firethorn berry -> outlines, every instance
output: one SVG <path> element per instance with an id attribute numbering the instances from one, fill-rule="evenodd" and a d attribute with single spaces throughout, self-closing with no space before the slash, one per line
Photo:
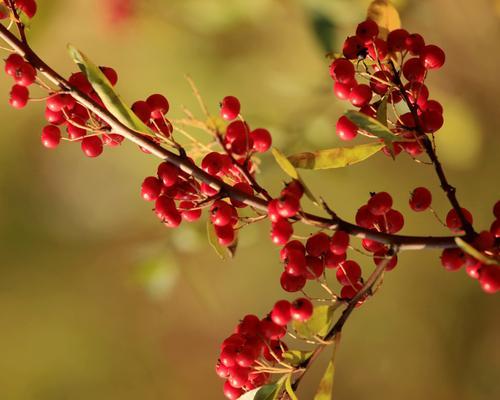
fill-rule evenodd
<path id="1" fill-rule="evenodd" d="M 118 76 L 117 72 L 113 68 L 104 66 L 100 66 L 99 68 L 106 77 L 113 87 L 114 86 L 117 84 L 118 80 Z"/>
<path id="2" fill-rule="evenodd" d="M 216 365 L 216 372 L 218 376 L 224 379 L 228 377 L 229 375 L 229 369 L 219 361 Z"/>
<path id="3" fill-rule="evenodd" d="M 82 72 L 76 72 L 78 73 L 73 73 L 69 78 L 69 83 L 74 87 L 86 94 L 88 94 L 93 90 L 92 86 L 86 77 Z"/>
<path id="4" fill-rule="evenodd" d="M 286 184 L 285 187 L 281 192 L 282 196 L 286 195 L 290 195 L 295 197 L 299 199 L 303 196 L 304 192 L 304 189 L 302 184 L 298 180 L 294 180 Z"/>
<path id="5" fill-rule="evenodd" d="M 434 45 L 426 45 L 421 51 L 420 55 L 420 59 L 426 68 L 431 69 L 439 69 L 444 65 L 445 61 L 445 54 L 443 50 L 439 47 Z"/>
<path id="6" fill-rule="evenodd" d="M 349 300 L 355 297 L 355 296 L 361 288 L 360 285 L 356 284 L 354 286 L 348 285 L 343 286 L 340 293 L 340 298 Z"/>
<path id="7" fill-rule="evenodd" d="M 146 123 L 150 120 L 152 111 L 148 103 L 144 101 L 141 100 L 134 102 L 131 108 L 132 110 L 142 122 Z"/>
<path id="8" fill-rule="evenodd" d="M 283 218 L 289 218 L 293 217 L 297 214 L 300 209 L 300 203 L 298 198 L 294 196 L 288 194 L 284 194 L 279 198 L 276 206 L 278 214 Z"/>
<path id="9" fill-rule="evenodd" d="M 167 99 L 163 95 L 159 94 L 154 94 L 149 96 L 146 100 L 147 105 L 148 105 L 151 111 L 151 118 L 156 119 L 161 119 L 169 110 L 169 104 Z"/>
<path id="10" fill-rule="evenodd" d="M 330 252 L 324 256 L 324 260 L 325 268 L 332 269 L 333 269 L 337 268 L 340 264 L 346 260 L 346 254 L 336 255 Z"/>
<path id="11" fill-rule="evenodd" d="M 36 13 L 37 9 L 37 4 L 35 0 L 16 0 L 16 6 L 29 18 L 33 18 Z"/>
<path id="12" fill-rule="evenodd" d="M 496 202 L 493 208 L 493 214 L 498 220 L 500 217 L 500 200 Z"/>
<path id="13" fill-rule="evenodd" d="M 253 148 L 256 152 L 260 153 L 264 153 L 269 150 L 272 144 L 272 139 L 271 135 L 267 129 L 258 128 L 250 132 L 250 138 L 253 143 Z"/>
<path id="14" fill-rule="evenodd" d="M 442 251 L 441 258 L 441 263 L 447 270 L 451 271 L 455 271 L 459 269 L 464 265 L 465 261 L 465 255 L 462 250 L 454 248 L 456 249 L 446 249 Z"/>
<path id="15" fill-rule="evenodd" d="M 368 55 L 374 60 L 384 60 L 388 54 L 388 50 L 386 42 L 384 40 L 377 38 L 367 45 Z"/>
<path id="16" fill-rule="evenodd" d="M 56 93 L 47 99 L 46 104 L 48 109 L 55 112 L 59 112 L 65 109 L 71 109 L 75 106 L 76 102 L 70 95 L 64 94 L 58 94 Z"/>
<path id="17" fill-rule="evenodd" d="M 62 112 L 57 112 L 53 111 L 46 107 L 45 112 L 45 119 L 50 123 L 54 125 L 61 125 L 67 120 Z"/>
<path id="18" fill-rule="evenodd" d="M 349 98 L 350 93 L 353 87 L 357 85 L 357 83 L 355 79 L 353 79 L 353 80 L 347 83 L 343 84 L 339 82 L 335 82 L 334 86 L 333 87 L 334 94 L 341 100 L 348 100 Z"/>
<path id="19" fill-rule="evenodd" d="M 14 85 L 11 90 L 10 92 L 10 96 L 9 103 L 13 108 L 20 109 L 24 108 L 28 102 L 29 98 L 29 91 L 26 87 L 18 85 Z"/>
<path id="20" fill-rule="evenodd" d="M 244 140 L 248 136 L 250 132 L 250 128 L 246 122 L 241 121 L 237 120 L 232 122 L 227 126 L 226 131 L 225 139 L 226 143 L 231 144 L 239 140 Z"/>
<path id="21" fill-rule="evenodd" d="M 293 228 L 291 224 L 288 220 L 284 219 L 280 219 L 274 223 L 273 223 L 271 231 L 271 238 L 273 243 L 277 245 L 283 245 L 287 243 L 293 233 Z"/>
<path id="22" fill-rule="evenodd" d="M 421 106 L 422 111 L 433 111 L 443 114 L 443 108 L 441 104 L 438 101 L 434 100 L 428 100 L 426 103 Z"/>
<path id="23" fill-rule="evenodd" d="M 422 124 L 423 128 L 426 133 L 433 133 L 439 130 L 443 126 L 444 122 L 443 115 L 437 111 L 427 110 L 422 113 Z"/>
<path id="24" fill-rule="evenodd" d="M 281 261 L 285 261 L 289 255 L 290 251 L 296 251 L 300 252 L 305 255 L 305 246 L 298 240 L 292 240 L 287 243 L 280 251 L 280 257 Z"/>
<path id="25" fill-rule="evenodd" d="M 234 243 L 235 239 L 235 231 L 232 225 L 230 224 L 229 224 L 224 226 L 220 226 L 214 225 L 215 232 L 219 242 L 222 246 L 229 246 Z"/>
<path id="26" fill-rule="evenodd" d="M 362 245 L 364 249 L 370 252 L 375 253 L 385 249 L 385 245 L 382 243 L 374 240 L 368 239 L 363 239 L 362 241 Z"/>
<path id="27" fill-rule="evenodd" d="M 372 39 L 377 36 L 378 36 L 379 30 L 377 23 L 370 19 L 368 19 L 358 24 L 356 31 L 356 35 L 363 40 L 367 41 L 368 40 Z"/>
<path id="28" fill-rule="evenodd" d="M 406 49 L 406 41 L 410 34 L 404 29 L 397 29 L 389 32 L 387 39 L 388 50 L 391 52 L 401 52 Z"/>
<path id="29" fill-rule="evenodd" d="M 460 231 L 463 229 L 461 221 L 455 209 L 451 209 L 448 213 L 446 217 L 446 224 L 451 231 L 456 232 Z M 470 223 L 472 224 L 473 220 L 472 214 L 466 209 L 462 207 L 462 211 L 466 220 Z"/>
<path id="30" fill-rule="evenodd" d="M 82 150 L 87 157 L 89 157 L 93 158 L 99 156 L 103 151 L 103 143 L 101 139 L 97 136 L 89 136 L 84 138 L 83 138 L 81 142 L 81 146 Z"/>
<path id="31" fill-rule="evenodd" d="M 162 182 L 166 187 L 171 187 L 175 185 L 178 180 L 180 171 L 179 168 L 172 164 L 167 162 L 164 162 L 159 165 L 157 172 L 158 176 Z"/>
<path id="32" fill-rule="evenodd" d="M 15 79 L 16 84 L 27 87 L 31 85 L 35 82 L 36 76 L 36 72 L 35 68 L 26 62 L 24 62 L 19 68 L 14 76 L 14 81 Z"/>
<path id="33" fill-rule="evenodd" d="M 330 74 L 333 79 L 337 82 L 344 84 L 348 84 L 354 80 L 355 74 L 355 68 L 352 62 L 348 60 L 343 58 L 339 58 L 334 61 L 330 66 Z"/>
<path id="34" fill-rule="evenodd" d="M 306 279 L 312 280 L 317 279 L 323 275 L 325 268 L 324 262 L 323 262 L 322 258 L 308 255 L 306 257 L 306 264 L 305 275 Z"/>
<path id="35" fill-rule="evenodd" d="M 372 92 L 370 86 L 364 84 L 360 84 L 354 87 L 353 87 L 349 95 L 349 100 L 351 104 L 357 107 L 361 107 L 365 105 L 369 104 L 372 98 Z"/>
<path id="36" fill-rule="evenodd" d="M 497 266 L 484 266 L 479 273 L 479 281 L 481 286 L 483 290 L 487 293 L 493 294 L 500 291 L 500 268 Z"/>
<path id="37" fill-rule="evenodd" d="M 336 131 L 337 135 L 340 139 L 345 141 L 349 141 L 353 139 L 357 136 L 358 128 L 356 124 L 349 120 L 346 116 L 341 116 L 337 122 L 336 127 Z"/>
<path id="38" fill-rule="evenodd" d="M 408 36 L 405 40 L 405 44 L 406 50 L 407 50 L 414 56 L 419 56 L 422 50 L 425 46 L 425 42 L 422 36 L 416 33 L 413 33 Z"/>
<path id="39" fill-rule="evenodd" d="M 500 238 L 500 219 L 496 219 L 492 224 L 490 228 L 490 232 L 496 237 L 494 238 Z"/>
<path id="40" fill-rule="evenodd" d="M 409 203 L 410 206 L 413 211 L 420 212 L 427 210 L 430 206 L 432 201 L 432 194 L 427 188 L 423 187 L 418 187 L 412 191 Z"/>
<path id="41" fill-rule="evenodd" d="M 387 212 L 385 216 L 386 228 L 386 232 L 392 234 L 399 232 L 402 229 L 404 225 L 404 217 L 399 211 L 392 209 Z"/>
<path id="42" fill-rule="evenodd" d="M 115 134 L 111 133 L 112 134 L 103 134 L 102 137 L 103 143 L 108 146 L 113 147 L 119 146 L 123 141 L 125 138 L 119 134 Z"/>
<path id="43" fill-rule="evenodd" d="M 14 77 L 17 75 L 19 70 L 20 70 L 21 66 L 25 64 L 25 61 L 22 56 L 19 55 L 15 53 L 9 55 L 5 61 L 5 71 L 9 76 Z"/>
<path id="44" fill-rule="evenodd" d="M 273 340 L 277 340 L 283 337 L 286 333 L 286 329 L 283 327 L 273 322 L 270 316 L 268 316 L 261 320 L 260 326 L 260 330 L 263 335 L 267 338 Z"/>
<path id="45" fill-rule="evenodd" d="M 374 262 L 377 266 L 381 264 L 382 262 L 387 263 L 385 267 L 386 272 L 387 271 L 391 271 L 396 267 L 398 260 L 397 255 L 394 255 L 389 258 L 387 252 L 388 251 L 384 249 L 376 252 L 374 254 L 373 258 Z"/>
<path id="46" fill-rule="evenodd" d="M 223 392 L 226 398 L 230 400 L 235 400 L 242 396 L 244 394 L 244 390 L 240 388 L 236 388 L 231 385 L 230 381 L 226 381 L 223 388 Z"/>
<path id="47" fill-rule="evenodd" d="M 347 260 L 339 265 L 336 272 L 336 277 L 339 283 L 343 285 L 353 285 L 358 282 L 361 277 L 362 273 L 361 268 L 358 263 L 352 260 Z"/>
<path id="48" fill-rule="evenodd" d="M 224 226 L 229 224 L 233 224 L 236 212 L 233 206 L 226 202 L 222 200 L 218 200 L 213 203 L 210 210 L 210 217 L 213 224 L 219 226 Z"/>
<path id="49" fill-rule="evenodd" d="M 228 161 L 225 155 L 215 152 L 211 152 L 206 155 L 201 162 L 201 166 L 203 170 L 209 174 L 214 176 L 224 172 L 227 168 L 228 164 Z"/>
<path id="50" fill-rule="evenodd" d="M 280 283 L 283 289 L 284 290 L 288 292 L 296 292 L 302 290 L 306 283 L 306 278 L 303 276 L 294 276 L 285 272 L 283 272 L 280 279 Z"/>
<path id="51" fill-rule="evenodd" d="M 320 232 L 313 235 L 308 238 L 306 242 L 306 250 L 308 254 L 315 257 L 319 257 L 329 252 L 330 248 L 330 238 L 326 233 Z"/>
<path id="52" fill-rule="evenodd" d="M 429 91 L 426 85 L 420 82 L 410 82 L 405 85 L 405 89 L 411 102 L 418 105 L 420 108 L 424 107 L 427 102 L 429 95 Z"/>
<path id="53" fill-rule="evenodd" d="M 411 82 L 415 81 L 422 82 L 424 79 L 426 73 L 426 69 L 422 62 L 419 58 L 409 58 L 403 65 L 403 74 L 406 79 Z"/>
<path id="54" fill-rule="evenodd" d="M 61 138 L 61 134 L 60 129 L 56 126 L 50 125 L 43 127 L 41 138 L 42 143 L 44 147 L 51 149 L 55 148 L 59 145 Z"/>
<path id="55" fill-rule="evenodd" d="M 280 326 L 286 326 L 290 321 L 292 317 L 291 312 L 291 303 L 285 300 L 279 300 L 274 306 L 271 313 L 271 318 L 274 323 Z"/>
<path id="56" fill-rule="evenodd" d="M 466 264 L 466 271 L 467 275 L 473 279 L 479 279 L 480 271 L 482 267 L 482 265 L 480 262 L 476 262 L 472 264 Z"/>
<path id="57" fill-rule="evenodd" d="M 362 227 L 367 228 L 372 228 L 376 221 L 376 216 L 373 215 L 369 210 L 368 205 L 363 205 L 365 206 L 360 207 L 357 212 L 355 218 L 356 224 Z"/>
<path id="58" fill-rule="evenodd" d="M 481 231 L 478 235 L 474 240 L 472 244 L 474 248 L 481 251 L 485 251 L 489 250 L 493 248 L 495 244 L 495 238 L 493 234 L 491 232 L 487 231 Z"/>
<path id="59" fill-rule="evenodd" d="M 309 299 L 305 298 L 299 298 L 292 303 L 290 309 L 291 318 L 297 321 L 304 322 L 308 320 L 312 317 L 314 309 L 313 310 L 313 305 Z"/>
<path id="60" fill-rule="evenodd" d="M 220 112 L 222 118 L 228 121 L 234 120 L 240 114 L 241 106 L 239 101 L 236 97 L 232 96 L 226 96 L 221 103 L 221 108 Z"/>
<path id="61" fill-rule="evenodd" d="M 278 199 L 272 199 L 268 204 L 268 215 L 272 223 L 276 223 L 277 221 L 281 219 L 281 217 L 278 211 Z"/>
<path id="62" fill-rule="evenodd" d="M 351 36 L 346 39 L 343 46 L 343 55 L 348 59 L 356 59 L 365 55 L 364 53 L 366 50 L 363 40 L 356 36 Z"/>
<path id="63" fill-rule="evenodd" d="M 386 192 L 379 192 L 372 196 L 369 200 L 367 204 L 368 205 L 368 209 L 372 214 L 377 216 L 384 215 L 391 209 L 393 202 L 392 198 L 390 194 Z"/>
<path id="64" fill-rule="evenodd" d="M 349 245 L 349 240 L 350 240 L 349 236 L 346 232 L 340 231 L 336 231 L 333 235 L 330 242 L 330 246 L 329 248 L 332 253 L 336 255 L 341 255 L 346 253 Z"/>
<path id="65" fill-rule="evenodd" d="M 384 95 L 388 92 L 389 84 L 393 78 L 389 72 L 385 71 L 376 71 L 370 81 L 370 87 L 375 94 Z"/>
<path id="66" fill-rule="evenodd" d="M 232 186 L 234 188 L 240 191 L 249 195 L 253 195 L 254 194 L 254 190 L 253 189 L 248 183 L 244 182 L 239 182 Z M 242 202 L 231 198 L 230 200 L 232 205 L 235 207 L 240 208 L 244 208 L 248 206 Z"/>
<path id="67" fill-rule="evenodd" d="M 151 176 L 145 178 L 141 186 L 141 195 L 144 200 L 149 201 L 153 201 L 157 200 L 160 195 L 162 191 L 162 184 L 160 180 L 155 177 Z"/>
<path id="68" fill-rule="evenodd" d="M 296 276 L 305 276 L 307 273 L 307 265 L 305 253 L 301 251 L 294 249 L 290 249 L 284 261 L 285 271 L 291 275 Z"/>

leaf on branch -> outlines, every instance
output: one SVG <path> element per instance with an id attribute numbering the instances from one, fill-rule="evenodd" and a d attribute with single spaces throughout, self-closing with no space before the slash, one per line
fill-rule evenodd
<path id="1" fill-rule="evenodd" d="M 401 28 L 401 20 L 398 12 L 390 0 L 375 0 L 368 6 L 367 18 L 371 19 L 376 22 L 380 29 L 378 30 L 380 31 L 379 35 L 382 39 L 386 40 L 389 32 L 397 29 Z"/>
<path id="2" fill-rule="evenodd" d="M 487 256 L 479 251 L 459 237 L 455 237 L 455 241 L 459 248 L 466 253 L 471 256 L 475 259 L 486 265 L 500 265 L 499 261 Z"/>
<path id="3" fill-rule="evenodd" d="M 299 181 L 303 187 L 306 195 L 315 205 L 319 206 L 319 202 L 304 182 L 300 176 L 298 172 L 293 165 L 285 155 L 278 149 L 273 147 L 272 149 L 272 153 L 276 161 L 283 171 L 292 178 Z"/>
<path id="4" fill-rule="evenodd" d="M 216 253 L 222 260 L 226 260 L 232 258 L 236 250 L 237 242 L 236 240 L 233 248 L 231 249 L 220 244 L 213 225 L 208 219 L 207 222 L 207 235 L 209 243 Z"/>
<path id="5" fill-rule="evenodd" d="M 288 158 L 293 165 L 298 168 L 318 170 L 323 169 L 341 168 L 361 162 L 374 155 L 384 147 L 384 144 L 379 142 L 373 142 L 375 143 L 364 144 L 352 147 L 335 148 L 317 151 L 300 153 L 292 155 Z"/>
<path id="6" fill-rule="evenodd" d="M 321 305 L 314 308 L 313 316 L 306 322 L 293 321 L 292 326 L 295 331 L 301 338 L 308 339 L 312 339 L 318 336 L 325 337 L 333 325 L 333 317 L 336 306 Z"/>
<path id="7" fill-rule="evenodd" d="M 334 365 L 336 352 L 339 340 L 340 340 L 340 334 L 337 334 L 334 340 L 334 344 L 332 357 L 322 378 L 318 387 L 314 400 L 332 400 L 333 396 L 333 389 L 335 369 Z"/>
<path id="8" fill-rule="evenodd" d="M 358 111 L 351 111 L 346 112 L 345 116 L 361 129 L 372 135 L 382 139 L 390 151 L 394 159 L 394 153 L 393 142 L 397 141 L 401 141 L 401 138 L 391 132 L 389 128 L 377 120 L 365 114 Z"/>
<path id="9" fill-rule="evenodd" d="M 290 398 L 290 400 L 298 400 L 298 398 L 295 393 L 292 387 L 292 381 L 291 383 L 292 378 L 292 374 L 288 374 L 285 381 L 285 387 L 286 391 Z"/>
<path id="10" fill-rule="evenodd" d="M 377 109 L 377 120 L 385 126 L 387 126 L 387 110 L 388 100 L 389 96 L 384 96 L 379 105 Z"/>
<path id="11" fill-rule="evenodd" d="M 335 32 L 335 25 L 331 19 L 325 14 L 317 10 L 311 11 L 309 20 L 316 39 L 326 53 L 333 51 L 334 45 L 333 41 Z"/>
<path id="12" fill-rule="evenodd" d="M 265 385 L 258 388 L 252 390 L 239 397 L 238 400 L 277 400 L 284 387 L 286 377 L 282 377 L 277 383 Z"/>
<path id="13" fill-rule="evenodd" d="M 282 354 L 283 360 L 290 365 L 294 367 L 298 367 L 306 361 L 312 356 L 313 352 L 314 351 L 287 350 L 289 351 Z"/>
<path id="14" fill-rule="evenodd" d="M 129 128 L 140 133 L 152 135 L 151 131 L 136 115 L 121 99 L 119 95 L 114 90 L 110 82 L 102 72 L 91 60 L 72 45 L 68 45 L 68 49 L 70 56 L 87 78 L 95 91 L 99 96 L 107 110 L 118 120 Z"/>

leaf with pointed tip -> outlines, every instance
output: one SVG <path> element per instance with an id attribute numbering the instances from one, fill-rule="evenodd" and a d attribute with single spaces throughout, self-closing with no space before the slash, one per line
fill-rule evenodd
<path id="1" fill-rule="evenodd" d="M 390 96 L 384 96 L 381 101 L 377 109 L 377 120 L 385 126 L 387 127 L 387 113 L 388 97 Z"/>
<path id="2" fill-rule="evenodd" d="M 500 265 L 499 261 L 489 257 L 479 251 L 459 237 L 456 237 L 455 240 L 456 243 L 462 251 L 471 256 L 475 259 L 486 265 Z"/>
<path id="3" fill-rule="evenodd" d="M 136 115 L 121 99 L 119 95 L 114 90 L 111 84 L 107 78 L 102 72 L 91 60 L 72 45 L 68 45 L 68 49 L 70 56 L 87 78 L 95 91 L 102 101 L 106 109 L 119 121 L 130 129 L 140 133 L 152 135 L 151 131 Z"/>
<path id="4" fill-rule="evenodd" d="M 292 381 L 291 383 L 292 378 L 292 374 L 289 374 L 286 379 L 285 382 L 285 387 L 286 391 L 290 398 L 290 400 L 298 400 L 298 399 L 292 387 Z"/>
<path id="5" fill-rule="evenodd" d="M 283 153 L 279 149 L 272 147 L 272 153 L 276 161 L 283 171 L 292 178 L 299 181 L 303 187 L 306 195 L 315 205 L 319 205 L 318 201 L 310 190 L 304 182 L 300 176 L 298 172 L 293 165 Z"/>
<path id="6" fill-rule="evenodd" d="M 335 148 L 310 152 L 299 153 L 288 157 L 292 165 L 298 168 L 318 170 L 323 169 L 342 168 L 365 160 L 375 154 L 383 148 L 385 144 L 378 142 L 375 142 L 351 147 L 347 147 Z"/>
<path id="7" fill-rule="evenodd" d="M 306 361 L 312 356 L 313 352 L 313 351 L 290 350 L 286 351 L 282 355 L 284 361 L 288 364 L 294 367 L 297 367 Z"/>
<path id="8" fill-rule="evenodd" d="M 336 307 L 325 305 L 315 306 L 312 317 L 308 320 L 304 322 L 296 321 L 292 321 L 292 327 L 299 336 L 306 339 L 312 339 L 317 336 L 325 337 L 333 325 L 333 317 Z"/>
<path id="9" fill-rule="evenodd" d="M 334 361 L 330 359 L 330 361 L 318 387 L 314 400 L 331 400 L 333 395 L 333 390 L 334 374 L 335 370 L 334 365 Z"/>
<path id="10" fill-rule="evenodd" d="M 375 0 L 371 2 L 368 8 L 367 14 L 367 18 L 371 19 L 376 22 L 379 27 L 379 37 L 385 40 L 389 32 L 397 29 L 401 28 L 401 20 L 399 14 L 397 10 L 392 3 L 388 0 Z"/>

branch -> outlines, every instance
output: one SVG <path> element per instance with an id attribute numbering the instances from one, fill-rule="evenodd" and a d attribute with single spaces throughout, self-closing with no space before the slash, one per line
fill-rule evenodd
<path id="1" fill-rule="evenodd" d="M 149 140 L 142 135 L 129 128 L 116 119 L 110 112 L 71 86 L 68 81 L 50 67 L 32 50 L 28 44 L 24 43 L 8 30 L 4 25 L 0 24 L 0 38 L 6 42 L 15 52 L 22 56 L 51 82 L 62 90 L 69 94 L 76 100 L 95 114 L 110 126 L 113 132 L 121 135 L 132 142 L 146 149 L 153 155 L 164 161 L 171 163 L 193 177 L 205 183 L 223 195 L 241 202 L 257 210 L 267 212 L 268 201 L 254 195 L 250 195 L 234 188 L 221 180 L 208 174 L 183 155 L 178 155 Z M 430 236 L 412 236 L 388 234 L 367 229 L 350 223 L 338 217 L 334 216 L 327 218 L 303 212 L 299 218 L 305 224 L 328 230 L 342 230 L 354 237 L 371 239 L 386 244 L 394 245 L 401 250 L 417 250 L 439 248 L 456 248 L 455 237 L 451 236 L 434 237 Z M 463 239 L 468 239 L 467 234 Z"/>

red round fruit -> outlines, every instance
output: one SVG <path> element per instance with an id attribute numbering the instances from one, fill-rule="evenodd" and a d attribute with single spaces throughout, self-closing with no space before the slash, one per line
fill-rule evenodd
<path id="1" fill-rule="evenodd" d="M 449 271 L 455 271 L 459 269 L 464 265 L 465 261 L 465 255 L 462 250 L 456 248 L 452 249 L 447 249 L 443 250 L 441 257 L 441 264 Z"/>
<path id="2" fill-rule="evenodd" d="M 61 134 L 60 129 L 56 126 L 50 125 L 43 127 L 41 138 L 42 143 L 44 147 L 51 149 L 55 148 L 59 145 L 61 138 Z"/>
<path id="3" fill-rule="evenodd" d="M 285 300 L 279 300 L 274 306 L 271 312 L 271 318 L 274 323 L 280 326 L 286 326 L 292 318 L 291 313 L 291 305 L 289 301 Z"/>
<path id="4" fill-rule="evenodd" d="M 362 107 L 370 103 L 372 96 L 372 92 L 370 86 L 363 84 L 359 84 L 352 89 L 349 95 L 349 100 L 354 106 L 358 107 Z"/>
<path id="5" fill-rule="evenodd" d="M 500 291 L 500 267 L 496 266 L 485 266 L 480 270 L 479 277 L 479 281 L 481 286 L 483 290 L 487 293 L 493 294 Z"/>
<path id="6" fill-rule="evenodd" d="M 330 74 L 333 79 L 337 82 L 343 84 L 347 84 L 353 81 L 355 74 L 355 68 L 352 62 L 348 60 L 343 58 L 339 58 L 334 61 L 330 66 Z"/>
<path id="7" fill-rule="evenodd" d="M 429 69 L 439 69 L 444 65 L 445 61 L 445 54 L 443 50 L 439 47 L 434 45 L 426 45 L 421 51 L 420 55 L 420 59 L 424 66 Z"/>
<path id="8" fill-rule="evenodd" d="M 421 82 L 424 80 L 426 73 L 426 69 L 422 62 L 419 58 L 411 58 L 406 61 L 403 66 L 403 74 L 406 79 L 411 82 L 418 81 L 416 82 Z"/>
<path id="9" fill-rule="evenodd" d="M 301 290 L 305 286 L 306 282 L 306 278 L 303 276 L 295 276 L 291 275 L 286 272 L 283 272 L 280 279 L 280 283 L 283 289 L 284 290 L 288 292 L 297 292 Z"/>
<path id="10" fill-rule="evenodd" d="M 81 142 L 81 148 L 85 155 L 92 158 L 99 156 L 103 151 L 103 144 L 101 139 L 97 136 L 89 136 L 84 138 L 83 138 Z"/>
<path id="11" fill-rule="evenodd" d="M 271 231 L 271 238 L 273 243 L 277 245 L 283 245 L 287 243 L 293 233 L 293 228 L 291 224 L 288 220 L 284 219 L 279 219 L 277 222 L 273 223 Z"/>
<path id="12" fill-rule="evenodd" d="M 427 188 L 423 187 L 418 187 L 412 191 L 409 203 L 410 206 L 413 211 L 420 212 L 427 210 L 430 206 L 432 201 L 432 194 Z"/>
<path id="13" fill-rule="evenodd" d="M 336 231 L 333 235 L 330 241 L 330 250 L 333 254 L 337 255 L 341 255 L 346 253 L 349 245 L 350 238 L 348 234 L 346 232 L 342 231 Z"/>
<path id="14" fill-rule="evenodd" d="M 153 201 L 157 200 L 161 193 L 163 186 L 159 179 L 155 177 L 151 176 L 145 178 L 141 186 L 141 195 L 144 200 L 149 201 Z"/>
<path id="15" fill-rule="evenodd" d="M 386 192 L 379 192 L 372 196 L 367 203 L 370 213 L 377 216 L 384 215 L 391 209 L 393 202 L 392 198 L 390 194 Z"/>
<path id="16" fill-rule="evenodd" d="M 11 90 L 10 92 L 10 96 L 9 103 L 13 108 L 20 109 L 24 108 L 28 102 L 29 98 L 29 91 L 27 87 L 22 86 L 18 85 L 14 85 Z"/>
<path id="17" fill-rule="evenodd" d="M 437 111 L 427 110 L 422 113 L 421 121 L 422 119 L 422 125 L 425 132 L 429 133 L 433 133 L 437 131 L 442 127 L 444 123 L 444 119 L 442 113 Z"/>
<path id="18" fill-rule="evenodd" d="M 349 120 L 346 116 L 341 116 L 337 122 L 336 127 L 336 131 L 337 135 L 341 140 L 348 141 L 353 140 L 357 135 L 358 128 L 356 124 Z"/>
<path id="19" fill-rule="evenodd" d="M 419 56 L 422 50 L 425 46 L 425 42 L 422 36 L 418 34 L 414 33 L 415 34 L 410 34 L 405 40 L 405 46 L 408 51 L 414 56 Z"/>
<path id="20" fill-rule="evenodd" d="M 329 252 L 330 248 L 330 238 L 326 233 L 320 232 L 309 237 L 306 242 L 306 250 L 309 255 L 316 257 L 320 257 L 325 254 Z"/>
<path id="21" fill-rule="evenodd" d="M 336 272 L 336 277 L 339 283 L 343 285 L 353 285 L 357 283 L 361 277 L 362 273 L 361 268 L 358 263 L 352 260 L 348 260 L 339 265 Z"/>
<path id="22" fill-rule="evenodd" d="M 455 209 L 451 209 L 448 213 L 446 217 L 446 224 L 451 231 L 458 232 L 462 230 L 463 230 L 462 224 L 460 219 Z M 466 209 L 462 207 L 462 214 L 463 212 L 465 218 L 468 222 L 472 224 L 473 220 L 472 214 Z"/>
<path id="23" fill-rule="evenodd" d="M 154 94 L 149 96 L 146 100 L 147 105 L 148 105 L 151 112 L 150 113 L 151 118 L 156 119 L 162 119 L 163 116 L 168 113 L 169 109 L 169 103 L 167 99 L 163 95 L 159 94 Z"/>
<path id="24" fill-rule="evenodd" d="M 229 121 L 237 118 L 240 113 L 241 107 L 239 100 L 233 96 L 226 96 L 221 103 L 221 110 L 220 110 L 222 118 Z"/>
<path id="25" fill-rule="evenodd" d="M 271 135 L 267 129 L 260 128 L 254 130 L 250 133 L 250 137 L 253 142 L 253 148 L 256 152 L 260 153 L 264 153 L 268 151 L 272 144 L 272 139 Z"/>
<path id="26" fill-rule="evenodd" d="M 400 52 L 406 49 L 406 41 L 410 34 L 404 29 L 397 29 L 389 32 L 387 39 L 388 49 L 390 52 Z"/>
<path id="27" fill-rule="evenodd" d="M 356 36 L 351 36 L 346 39 L 343 46 L 343 55 L 348 59 L 357 59 L 366 49 L 363 40 Z"/>
<path id="28" fill-rule="evenodd" d="M 294 301 L 291 305 L 290 312 L 292 320 L 293 319 L 300 322 L 304 322 L 308 320 L 312 317 L 314 310 L 313 305 L 309 299 L 305 298 L 299 298 Z"/>

